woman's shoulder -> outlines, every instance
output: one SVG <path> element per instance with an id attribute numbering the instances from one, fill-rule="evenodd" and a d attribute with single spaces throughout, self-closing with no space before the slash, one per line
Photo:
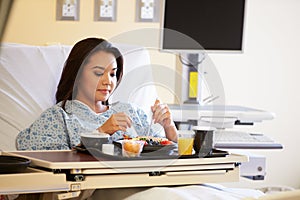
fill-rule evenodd
<path id="1" fill-rule="evenodd" d="M 74 104 L 73 100 L 68 100 L 63 108 L 62 104 L 64 103 L 60 102 L 50 107 L 43 111 L 41 115 L 58 115 L 56 114 L 67 115 L 72 114 L 72 111 L 78 107 L 78 105 L 76 104 Z"/>
<path id="2" fill-rule="evenodd" d="M 61 105 L 61 101 L 60 103 L 58 103 L 50 107 L 43 111 L 41 115 L 44 116 L 42 115 L 54 114 L 64 112 L 64 110 Z"/>

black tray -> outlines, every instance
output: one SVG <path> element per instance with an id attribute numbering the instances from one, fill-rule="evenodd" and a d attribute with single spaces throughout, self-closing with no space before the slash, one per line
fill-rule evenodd
<path id="1" fill-rule="evenodd" d="M 82 145 L 80 146 L 76 146 L 75 149 L 77 152 L 89 154 L 95 157 L 98 157 L 103 159 L 112 160 L 138 160 L 159 159 L 178 159 L 197 158 L 201 158 L 198 154 L 188 155 L 182 155 L 180 156 L 175 154 L 171 155 L 165 153 L 161 153 L 161 151 L 160 150 L 152 152 L 143 153 L 142 152 L 140 157 L 125 157 L 121 156 L 121 152 L 118 153 L 118 155 L 109 155 L 104 153 L 98 149 L 92 148 L 86 148 Z M 230 154 L 226 151 L 218 150 L 217 149 L 213 149 L 210 154 L 206 155 L 204 158 L 225 157 Z M 116 146 L 118 147 L 119 142 Z"/>
<path id="2" fill-rule="evenodd" d="M 14 156 L 10 156 L 0 155 L 0 174 L 13 173 L 20 173 L 25 171 L 30 164 L 31 162 L 30 160 L 25 158 Z"/>

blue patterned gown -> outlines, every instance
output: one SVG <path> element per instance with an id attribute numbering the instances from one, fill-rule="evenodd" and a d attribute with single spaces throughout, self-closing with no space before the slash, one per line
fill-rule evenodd
<path id="1" fill-rule="evenodd" d="M 149 127 L 149 123 L 147 120 L 147 116 L 143 110 L 127 103 L 117 103 L 111 106 L 110 109 L 105 112 L 98 114 L 96 113 L 83 103 L 77 100 L 66 101 L 65 110 L 63 110 L 60 103 L 57 104 L 43 112 L 39 118 L 29 127 L 19 133 L 16 140 L 17 150 L 55 150 L 70 149 L 80 143 L 80 134 L 83 133 L 95 131 L 100 126 L 114 113 L 123 112 L 127 114 L 132 120 L 132 128 L 128 129 L 126 134 L 132 137 L 135 137 L 139 135 L 145 135 Z M 118 131 L 113 134 L 113 140 L 117 140 L 123 138 L 124 132 Z M 153 135 L 153 129 L 149 130 Z"/>

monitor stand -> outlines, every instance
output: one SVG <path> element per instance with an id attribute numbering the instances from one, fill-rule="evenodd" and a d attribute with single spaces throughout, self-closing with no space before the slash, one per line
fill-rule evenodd
<path id="1" fill-rule="evenodd" d="M 201 94 L 201 76 L 200 65 L 203 60 L 204 60 L 205 56 L 204 54 L 196 53 L 188 53 L 186 54 L 181 54 L 180 56 L 182 64 L 182 102 L 185 104 L 200 104 Z"/>

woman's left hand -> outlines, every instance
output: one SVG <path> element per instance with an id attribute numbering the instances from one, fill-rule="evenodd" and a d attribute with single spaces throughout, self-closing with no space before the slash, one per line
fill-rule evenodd
<path id="1" fill-rule="evenodd" d="M 167 105 L 165 104 L 161 104 L 159 100 L 157 98 L 154 105 L 155 106 L 151 106 L 151 109 L 153 113 L 153 117 L 154 123 L 158 123 L 164 127 L 165 128 L 167 128 L 173 125 L 173 122 L 171 114 L 169 109 Z"/>

